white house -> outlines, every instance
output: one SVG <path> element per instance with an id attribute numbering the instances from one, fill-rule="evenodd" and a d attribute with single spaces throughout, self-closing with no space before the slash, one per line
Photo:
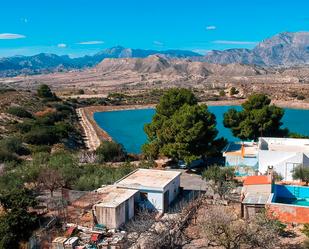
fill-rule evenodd
<path id="1" fill-rule="evenodd" d="M 110 229 L 118 228 L 134 217 L 134 212 L 136 205 L 142 207 L 160 212 L 165 212 L 177 196 L 179 192 L 181 172 L 173 171 L 149 169 L 138 169 L 118 181 L 113 185 L 106 186 L 97 190 L 97 194 L 100 196 L 98 201 L 92 206 L 94 221 L 96 223 L 104 225 Z"/>
<path id="2" fill-rule="evenodd" d="M 162 170 L 148 169 L 138 169 L 127 176 L 116 182 L 116 186 L 119 188 L 135 190 L 138 190 L 138 194 L 135 197 L 135 201 L 141 206 L 161 212 L 163 212 L 167 210 L 170 204 L 177 196 L 179 192 L 180 182 L 180 178 L 181 172 L 173 171 Z"/>
<path id="3" fill-rule="evenodd" d="M 282 176 L 284 181 L 293 181 L 292 174 L 293 169 L 299 165 L 303 167 L 309 167 L 309 139 L 280 138 L 260 137 L 258 145 L 258 154 L 259 172 L 264 173 L 266 172 L 269 166 L 272 166 L 274 170 Z"/>
<path id="4" fill-rule="evenodd" d="M 225 166 L 232 167 L 236 168 L 236 174 L 240 176 L 248 175 L 253 174 L 257 171 L 258 171 L 258 144 L 255 142 L 231 142 L 224 148 L 223 153 L 223 157 L 225 157 Z"/>

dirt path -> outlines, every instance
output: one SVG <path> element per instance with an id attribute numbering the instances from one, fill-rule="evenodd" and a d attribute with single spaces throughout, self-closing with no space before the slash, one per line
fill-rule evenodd
<path id="1" fill-rule="evenodd" d="M 100 145 L 101 141 L 97 133 L 94 128 L 94 127 L 89 120 L 86 113 L 85 114 L 85 109 L 81 108 L 76 110 L 78 115 L 80 119 L 80 123 L 84 131 L 85 139 L 85 143 L 87 148 L 91 151 L 95 151 Z"/>

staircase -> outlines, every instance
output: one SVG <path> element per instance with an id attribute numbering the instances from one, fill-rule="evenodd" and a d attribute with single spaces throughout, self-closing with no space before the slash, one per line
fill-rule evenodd
<path id="1" fill-rule="evenodd" d="M 294 186 L 293 193 L 295 197 L 295 198 L 299 198 L 300 192 L 300 188 L 298 186 Z"/>

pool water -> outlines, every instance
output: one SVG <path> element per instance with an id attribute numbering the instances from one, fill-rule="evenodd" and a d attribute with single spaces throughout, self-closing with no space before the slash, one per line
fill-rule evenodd
<path id="1" fill-rule="evenodd" d="M 276 203 L 280 203 L 287 204 L 303 206 L 308 206 L 309 208 L 309 198 L 287 198 L 277 197 L 275 201 Z"/>

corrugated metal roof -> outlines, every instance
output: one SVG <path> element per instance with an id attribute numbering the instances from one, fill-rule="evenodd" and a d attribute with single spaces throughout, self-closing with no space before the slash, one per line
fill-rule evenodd
<path id="1" fill-rule="evenodd" d="M 269 198 L 270 194 L 266 194 L 248 193 L 242 202 L 244 204 L 266 204 Z"/>

